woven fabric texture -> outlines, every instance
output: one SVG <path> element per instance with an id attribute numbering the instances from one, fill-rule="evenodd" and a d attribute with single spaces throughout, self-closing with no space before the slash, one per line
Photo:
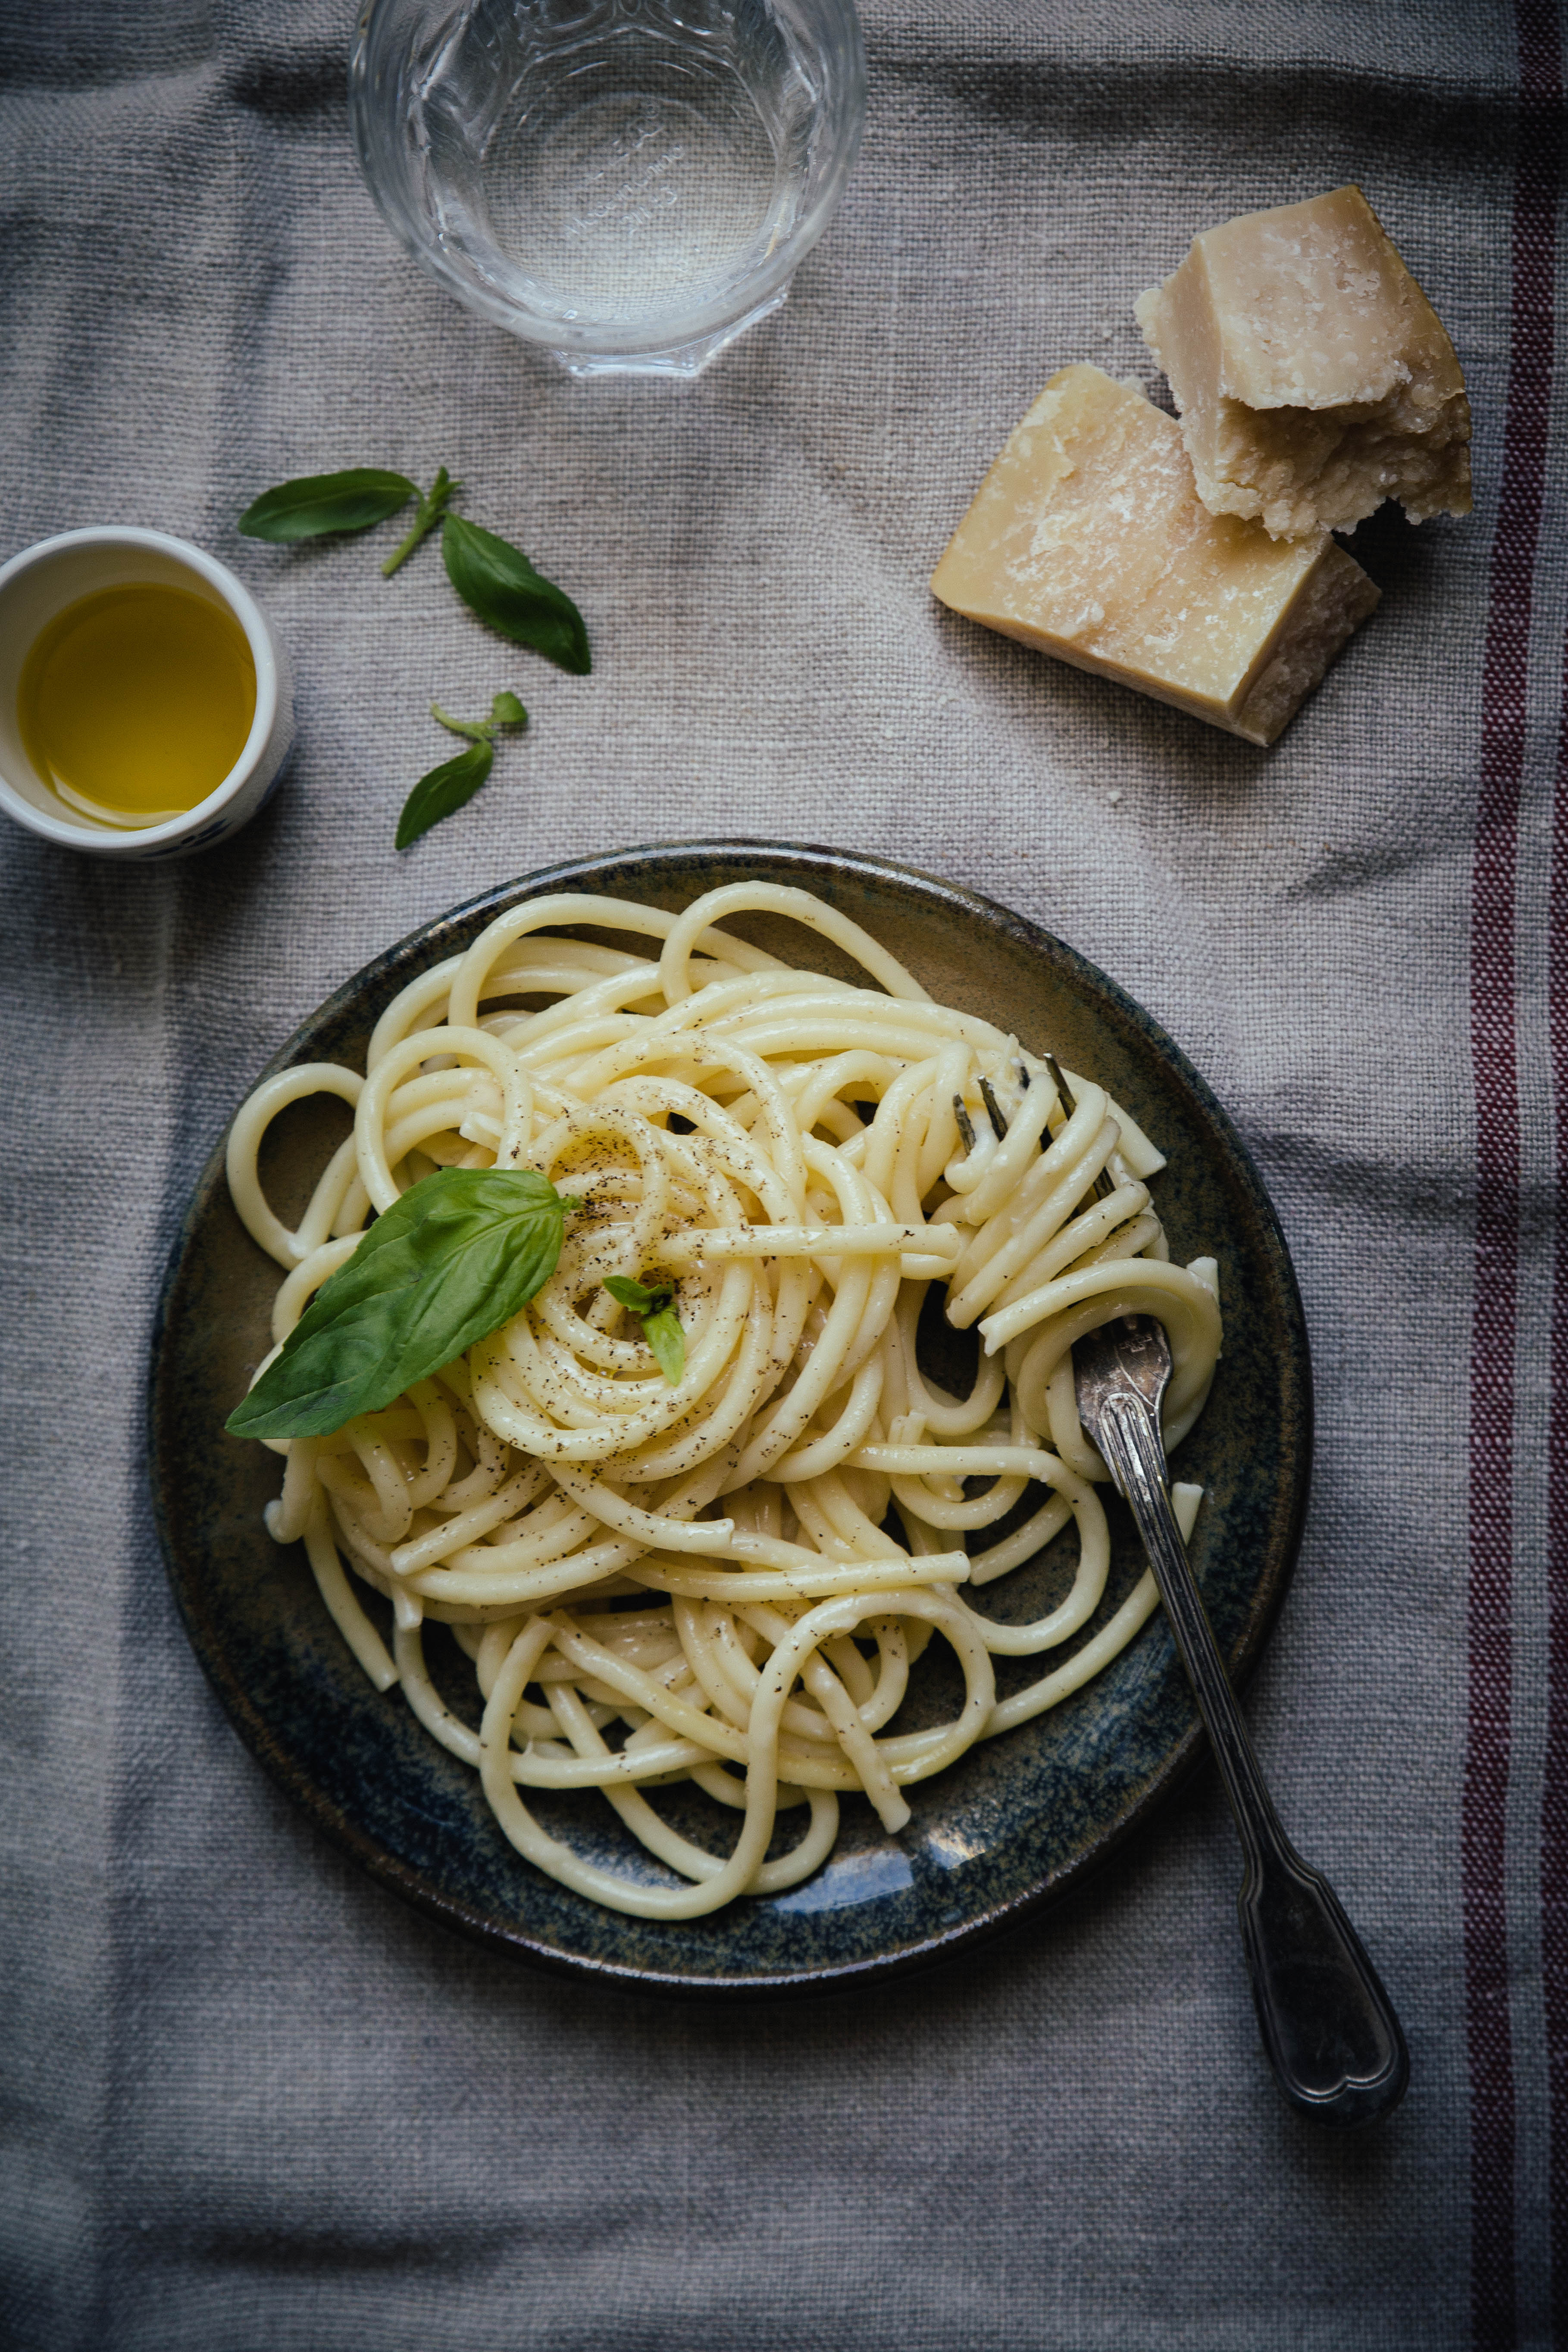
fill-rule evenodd
<path id="1" fill-rule="evenodd" d="M 1560 35 L 1552 9 L 1496 0 L 867 1 L 868 129 L 841 214 L 778 311 L 692 384 L 576 381 L 460 310 L 396 249 L 357 177 L 343 105 L 351 11 L 322 0 L 79 0 L 68 10 L 0 9 L 2 555 L 72 525 L 119 520 L 189 535 L 237 567 L 272 614 L 296 667 L 300 749 L 282 791 L 241 838 L 180 866 L 124 871 L 4 830 L 5 1408 L 0 2337 L 21 2352 L 1394 2352 L 1552 2343 L 1552 2100 L 1565 2175 L 1568 1637 L 1552 1613 L 1549 1525 L 1568 1477 L 1551 1367 L 1568 1368 L 1551 1209 L 1568 1014 L 1551 1015 L 1553 800 L 1567 565 L 1553 286 Z M 1260 2054 L 1236 1931 L 1237 1843 L 1211 1772 L 1062 1910 L 932 1977 L 793 2010 L 675 2008 L 522 1972 L 408 1912 L 308 1831 L 238 1745 L 181 1634 L 153 1534 L 141 1427 L 150 1325 L 163 1261 L 195 1175 L 255 1073 L 309 1010 L 377 950 L 460 898 L 555 859 L 646 841 L 737 835 L 842 844 L 948 875 L 1018 908 L 1109 970 L 1174 1034 L 1238 1120 L 1282 1213 L 1315 1343 L 1319 1466 L 1297 1580 L 1247 1704 L 1283 1817 L 1358 1921 L 1408 2028 L 1414 2088 L 1395 2119 L 1363 2137 L 1328 2137 L 1284 2107 Z M 1131 307 L 1205 225 L 1358 180 L 1453 333 L 1475 404 L 1477 513 L 1414 529 L 1385 509 L 1354 541 L 1384 605 L 1268 754 L 973 627 L 932 604 L 925 581 L 988 462 L 1052 369 L 1080 358 L 1154 383 Z M 234 533 L 246 501 L 283 477 L 358 463 L 451 471 L 588 614 L 596 669 L 574 679 L 504 648 L 456 604 L 433 552 L 385 584 L 365 546 L 267 549 Z M 478 710 L 511 685 L 533 721 L 472 805 L 402 856 L 391 840 L 408 782 L 450 750 L 426 705 Z"/>

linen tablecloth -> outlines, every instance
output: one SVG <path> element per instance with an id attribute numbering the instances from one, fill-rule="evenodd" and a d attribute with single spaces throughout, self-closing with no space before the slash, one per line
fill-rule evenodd
<path id="1" fill-rule="evenodd" d="M 782 310 L 691 385 L 576 382 L 458 309 L 395 249 L 357 178 L 345 128 L 349 7 L 320 0 L 84 0 L 46 10 L 0 11 L 5 420 L 0 554 L 70 525 L 124 520 L 198 539 L 262 596 L 295 660 L 301 742 L 288 783 L 242 838 L 181 866 L 128 871 L 4 830 L 5 1423 L 2 2340 L 24 2352 L 1040 2352 L 1545 2346 L 1568 2335 L 1568 1234 L 1552 1217 L 1568 1139 L 1568 772 L 1560 761 L 1567 571 L 1556 260 L 1562 46 L 1548 0 L 868 0 L 869 123 L 845 207 Z M 680 2009 L 529 1973 L 410 1913 L 315 1837 L 239 1747 L 181 1634 L 152 1531 L 141 1418 L 151 1315 L 164 1255 L 195 1172 L 250 1079 L 301 1015 L 379 948 L 455 901 L 552 859 L 651 839 L 782 835 L 888 854 L 1002 898 L 1110 970 L 1172 1030 L 1237 1118 L 1281 1211 L 1315 1343 L 1319 1458 L 1300 1570 L 1247 1705 L 1283 1815 L 1363 1931 L 1409 2031 L 1413 2088 L 1386 2126 L 1336 2138 L 1287 2110 L 1260 2056 L 1234 1926 L 1237 1848 L 1211 1770 L 1064 1908 L 931 1978 L 794 2008 Z M 1153 382 L 1131 308 L 1207 224 L 1359 181 L 1454 335 L 1475 403 L 1477 513 L 1414 530 L 1387 509 L 1355 537 L 1384 604 L 1268 754 L 958 622 L 928 598 L 927 575 L 992 456 L 1051 370 L 1079 358 Z M 384 586 L 365 548 L 266 549 L 234 535 L 237 512 L 272 480 L 356 462 L 461 475 L 468 503 L 578 597 L 597 653 L 588 680 L 512 657 L 455 604 L 433 555 Z M 447 750 L 425 705 L 480 709 L 503 683 L 523 691 L 533 723 L 472 806 L 400 857 L 391 832 L 406 785 Z"/>

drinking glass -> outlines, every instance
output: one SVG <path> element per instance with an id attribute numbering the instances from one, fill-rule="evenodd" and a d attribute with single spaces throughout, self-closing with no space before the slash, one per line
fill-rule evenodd
<path id="1" fill-rule="evenodd" d="M 553 352 L 572 373 L 695 375 L 723 346 L 784 299 L 793 271 L 829 223 L 857 153 L 865 107 L 865 57 L 853 0 L 365 0 L 353 57 L 350 104 L 361 170 L 386 221 L 417 260 L 472 310 Z"/>

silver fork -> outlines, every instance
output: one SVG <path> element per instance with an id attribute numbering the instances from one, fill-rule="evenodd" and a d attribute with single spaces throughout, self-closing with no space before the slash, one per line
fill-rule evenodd
<path id="1" fill-rule="evenodd" d="M 1330 1885 L 1290 1846 L 1275 1811 L 1197 1588 L 1168 1498 L 1160 1407 L 1173 1368 L 1166 1334 L 1155 1318 L 1133 1314 L 1093 1331 L 1073 1349 L 1079 1416 L 1132 1512 L 1219 1766 L 1241 1840 L 1246 1865 L 1237 1909 L 1264 2046 L 1285 2094 L 1298 2108 L 1333 2125 L 1356 2126 L 1391 2112 L 1407 2087 L 1408 2056 L 1400 2024 L 1379 1979 Z"/>

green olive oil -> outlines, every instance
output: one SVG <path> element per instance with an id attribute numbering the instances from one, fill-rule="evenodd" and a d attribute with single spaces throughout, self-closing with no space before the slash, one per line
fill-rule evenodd
<path id="1" fill-rule="evenodd" d="M 45 628 L 27 655 L 18 689 L 18 720 L 23 742 L 38 775 L 68 809 L 100 824 L 125 829 L 147 829 L 191 809 L 220 785 L 240 756 L 254 720 L 257 695 L 255 665 L 245 633 L 228 611 L 188 591 L 157 583 L 133 583 L 94 593 L 64 609 Z"/>

